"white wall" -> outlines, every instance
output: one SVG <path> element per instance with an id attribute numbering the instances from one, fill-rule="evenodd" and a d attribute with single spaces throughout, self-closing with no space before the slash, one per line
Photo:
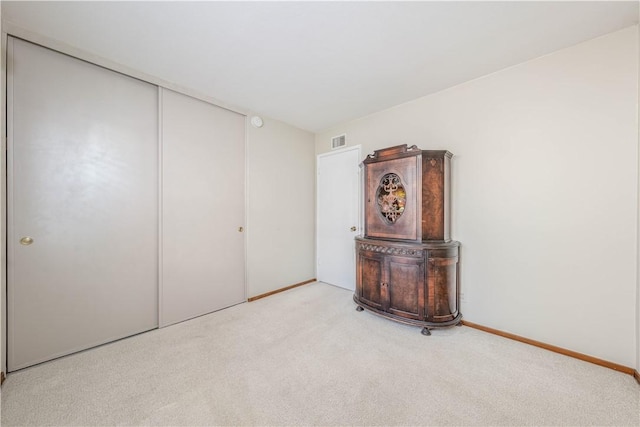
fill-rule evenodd
<path id="1" fill-rule="evenodd" d="M 290 285 L 315 278 L 315 223 L 315 157 L 314 134 L 290 126 L 284 123 L 264 117 L 263 128 L 247 127 L 247 272 L 248 298 Z"/>
<path id="2" fill-rule="evenodd" d="M 393 108 L 336 127 L 316 135 L 316 154 L 328 151 L 331 136 L 346 133 L 349 145 L 363 144 L 363 155 L 376 149 L 404 143 L 426 149 L 447 149 L 454 152 L 452 194 L 452 236 L 461 242 L 461 288 L 467 300 L 460 305 L 466 320 L 628 366 L 636 366 L 636 312 L 638 160 L 637 115 L 638 80 L 637 27 L 631 27 Z"/>

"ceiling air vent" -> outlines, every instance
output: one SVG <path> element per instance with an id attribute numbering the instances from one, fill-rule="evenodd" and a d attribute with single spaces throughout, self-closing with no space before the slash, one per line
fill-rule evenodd
<path id="1" fill-rule="evenodd" d="M 333 137 L 331 143 L 331 147 L 332 149 L 336 149 L 342 147 L 346 145 L 346 134 L 344 134 Z"/>

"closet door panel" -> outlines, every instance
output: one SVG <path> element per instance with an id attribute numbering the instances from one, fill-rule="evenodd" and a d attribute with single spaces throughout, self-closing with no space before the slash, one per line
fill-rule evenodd
<path id="1" fill-rule="evenodd" d="M 244 233 L 239 228 L 244 226 L 244 175 L 244 136 L 245 116 L 169 90 L 162 89 L 162 207 L 162 239 L 161 326 L 172 324 L 245 301 Z"/>
<path id="2" fill-rule="evenodd" d="M 158 144 L 157 87 L 36 45 L 9 37 L 8 45 L 8 370 L 17 369 L 157 327 L 158 309 Z"/>

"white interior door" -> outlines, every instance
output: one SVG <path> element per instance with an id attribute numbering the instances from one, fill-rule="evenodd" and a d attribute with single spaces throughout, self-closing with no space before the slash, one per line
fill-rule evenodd
<path id="1" fill-rule="evenodd" d="M 320 155 L 317 160 L 317 274 L 318 280 L 351 290 L 355 290 L 355 248 L 354 237 L 359 234 L 360 226 L 360 171 L 359 167 L 360 159 L 360 146 Z"/>
<path id="2" fill-rule="evenodd" d="M 162 89 L 162 124 L 163 190 L 161 303 L 160 324 L 164 326 L 208 313 L 245 301 L 244 234 L 241 229 L 244 225 L 245 212 L 244 208 L 245 196 L 244 142 L 245 116 L 166 89 Z"/>
<path id="3" fill-rule="evenodd" d="M 158 141 L 157 90 L 154 86 L 30 43 L 8 37 L 8 371 L 14 370 L 157 327 L 158 234 Z"/>

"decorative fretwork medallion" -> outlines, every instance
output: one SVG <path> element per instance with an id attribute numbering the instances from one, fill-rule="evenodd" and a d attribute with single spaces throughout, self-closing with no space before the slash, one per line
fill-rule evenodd
<path id="1" fill-rule="evenodd" d="M 406 192 L 404 187 L 402 184 L 399 176 L 393 173 L 388 173 L 382 177 L 378 188 L 376 197 L 379 210 L 384 219 L 390 224 L 394 224 L 404 212 L 406 199 Z"/>

